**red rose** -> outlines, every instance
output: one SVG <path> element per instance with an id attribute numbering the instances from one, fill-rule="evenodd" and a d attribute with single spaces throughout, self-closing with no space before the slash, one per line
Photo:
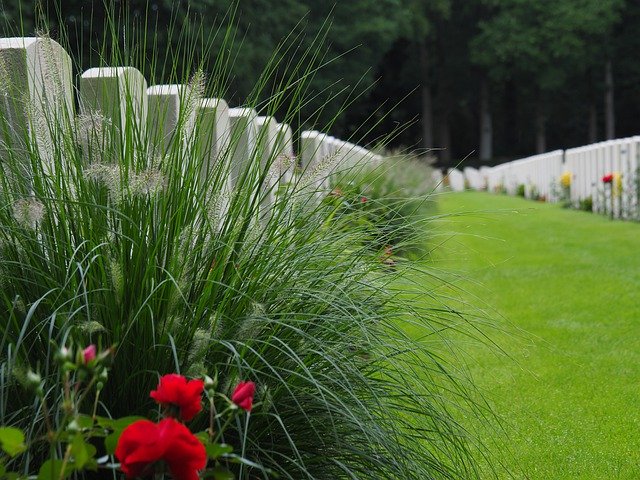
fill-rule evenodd
<path id="1" fill-rule="evenodd" d="M 96 347 L 93 343 L 83 350 L 83 360 L 85 364 L 87 364 L 96 358 L 96 354 L 97 352 Z"/>
<path id="2" fill-rule="evenodd" d="M 612 183 L 613 179 L 613 174 L 607 174 L 602 177 L 602 182 L 605 183 Z"/>
<path id="3" fill-rule="evenodd" d="M 176 374 L 167 374 L 160 378 L 159 384 L 156 390 L 151 391 L 150 396 L 158 403 L 166 407 L 178 407 L 180 412 L 180 417 L 184 422 L 189 421 L 202 410 L 201 399 L 204 388 L 204 382 L 201 380 L 188 380 L 183 376 Z"/>
<path id="4" fill-rule="evenodd" d="M 246 382 L 240 382 L 236 387 L 231 397 L 232 402 L 239 406 L 241 408 L 249 412 L 251 411 L 255 392 L 255 383 L 250 381 Z"/>
<path id="5" fill-rule="evenodd" d="M 366 196 L 362 196 L 360 200 L 361 203 L 367 203 L 368 199 Z"/>
<path id="6" fill-rule="evenodd" d="M 167 418 L 162 420 L 157 424 L 147 420 L 139 420 L 126 427 L 119 438 L 115 453 L 116 458 L 120 461 L 122 470 L 128 478 L 146 476 L 153 474 L 156 462 L 163 461 L 167 464 L 170 472 L 175 480 L 199 480 L 198 471 L 205 467 L 207 460 L 205 448 L 199 440 L 191 433 L 187 427 L 172 418 Z"/>

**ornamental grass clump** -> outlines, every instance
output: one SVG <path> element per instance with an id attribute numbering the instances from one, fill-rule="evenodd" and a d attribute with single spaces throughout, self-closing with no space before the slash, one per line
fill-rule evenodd
<path id="1" fill-rule="evenodd" d="M 369 244 L 373 250 L 381 252 L 383 259 L 389 258 L 392 250 L 398 254 L 413 256 L 418 255 L 425 248 L 428 231 L 428 219 L 435 211 L 435 185 L 433 181 L 432 170 L 426 159 L 409 154 L 392 153 L 381 163 L 364 163 L 349 167 L 339 169 L 330 176 L 333 189 L 325 201 L 335 206 L 340 214 L 344 214 L 353 221 L 359 222 L 359 227 L 369 235 Z M 359 215 L 350 215 L 355 210 L 359 210 Z"/>
<path id="2" fill-rule="evenodd" d="M 279 156 L 265 151 L 266 136 L 258 134 L 255 146 L 240 156 L 245 130 L 233 130 L 224 149 L 211 161 L 206 121 L 191 108 L 202 98 L 221 98 L 229 86 L 220 80 L 231 65 L 223 47 L 215 65 L 198 64 L 211 43 L 176 34 L 181 43 L 166 56 L 183 66 L 157 70 L 150 83 L 181 84 L 176 122 L 160 117 L 155 127 L 171 133 L 159 142 L 156 130 L 136 114 L 136 86 L 125 84 L 121 115 L 79 122 L 69 110 L 43 117 L 46 130 L 30 128 L 17 138 L 4 117 L 0 186 L 0 276 L 3 321 L 0 325 L 0 424 L 22 429 L 29 445 L 46 435 L 47 411 L 64 411 L 65 398 L 56 387 L 66 372 L 51 362 L 58 345 L 114 345 L 114 363 L 94 405 L 78 404 L 79 413 L 113 419 L 135 415 L 150 418 L 158 403 L 168 417 L 157 424 L 144 423 L 123 445 L 121 462 L 132 476 L 149 472 L 130 457 L 134 438 L 173 435 L 189 449 L 199 449 L 175 419 L 189 420 L 193 431 L 204 431 L 211 422 L 189 401 L 184 406 L 171 390 L 178 385 L 199 396 L 201 386 L 176 377 L 158 377 L 172 372 L 191 378 L 211 377 L 224 393 L 241 384 L 231 397 L 233 406 L 248 411 L 244 419 L 236 415 L 225 427 L 224 442 L 235 446 L 239 461 L 227 466 L 237 478 L 330 479 L 342 478 L 381 479 L 473 478 L 477 474 L 468 433 L 455 418 L 475 412 L 467 385 L 439 353 L 448 345 L 447 328 L 463 329 L 457 313 L 449 323 L 441 306 L 422 311 L 396 289 L 400 270 L 392 273 L 371 246 L 371 218 L 359 207 L 336 216 L 336 205 L 320 200 L 328 195 L 320 186 L 328 172 L 303 173 L 291 182 L 272 183 Z M 292 123 L 307 96 L 308 82 L 322 58 L 314 51 L 302 53 L 298 63 L 288 61 L 296 44 L 294 33 L 276 51 L 248 104 L 267 114 L 279 112 L 282 121 Z M 146 72 L 163 63 L 158 54 L 137 47 L 153 44 L 152 32 L 107 24 L 109 54 L 99 60 L 104 65 L 128 65 Z M 7 466 L 24 476 L 37 474 L 43 460 L 64 461 L 64 451 L 38 451 L 11 459 Z M 406 235 L 403 218 L 379 216 L 373 220 L 386 239 Z M 18 381 L 30 367 L 42 377 L 42 395 L 35 399 Z M 404 321 L 424 331 L 421 342 L 405 335 Z M 180 460 L 167 450 L 161 456 L 175 476 Z M 202 466 L 200 453 L 188 462 L 195 472 Z M 269 77 L 278 73 L 278 88 L 267 91 Z"/>

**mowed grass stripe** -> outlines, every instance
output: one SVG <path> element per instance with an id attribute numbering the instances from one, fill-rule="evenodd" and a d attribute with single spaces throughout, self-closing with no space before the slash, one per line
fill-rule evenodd
<path id="1" fill-rule="evenodd" d="M 504 462 L 515 478 L 540 479 L 640 479 L 640 224 L 614 221 L 587 213 L 565 210 L 557 206 L 483 193 L 466 192 L 439 196 L 439 213 L 445 216 L 437 221 L 437 235 L 430 240 L 435 247 L 432 265 L 461 276 L 450 278 L 462 292 L 456 291 L 469 305 L 461 307 L 473 316 L 477 307 L 495 323 L 496 330 L 484 329 L 509 355 L 497 354 L 496 349 L 473 345 L 465 349 L 471 374 L 505 424 L 509 435 L 510 454 L 499 442 L 490 453 L 494 461 Z M 495 428 L 480 428 L 484 441 L 500 440 Z"/>

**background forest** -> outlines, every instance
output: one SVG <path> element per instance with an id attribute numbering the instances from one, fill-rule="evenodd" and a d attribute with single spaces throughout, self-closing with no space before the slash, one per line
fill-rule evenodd
<path id="1" fill-rule="evenodd" d="M 363 139 L 372 145 L 390 130 L 398 131 L 390 145 L 407 149 L 432 149 L 441 167 L 451 166 L 468 156 L 465 164 L 492 164 L 517 157 L 640 133 L 636 122 L 640 115 L 640 63 L 636 60 L 640 47 L 640 0 L 356 0 L 329 2 L 313 0 L 200 0 L 191 2 L 127 0 L 115 3 L 115 9 L 107 13 L 101 1 L 65 0 L 63 14 L 44 4 L 41 9 L 51 23 L 62 17 L 70 33 L 70 45 L 77 45 L 84 69 L 101 64 L 100 52 L 82 50 L 90 38 L 104 38 L 100 29 L 106 15 L 146 23 L 157 31 L 157 47 L 176 41 L 168 33 L 171 23 L 189 21 L 195 39 L 203 29 L 205 38 L 234 25 L 234 52 L 226 52 L 233 64 L 226 91 L 219 94 L 234 104 L 241 104 L 248 96 L 282 39 L 289 35 L 291 57 L 304 54 L 308 45 L 321 39 L 326 48 L 317 52 L 323 58 L 321 73 L 313 78 L 315 95 L 299 111 L 304 127 L 329 128 L 336 137 Z M 39 29 L 32 13 L 34 0 L 6 1 L 0 4 L 6 33 L 30 35 Z M 203 62 L 212 64 L 222 52 L 215 49 L 200 52 Z M 144 72 L 158 83 L 163 80 L 159 64 L 156 72 Z M 277 84 L 278 75 L 271 75 L 268 81 Z"/>

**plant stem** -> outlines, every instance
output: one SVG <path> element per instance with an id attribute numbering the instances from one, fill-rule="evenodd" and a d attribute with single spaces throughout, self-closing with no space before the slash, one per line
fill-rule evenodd
<path id="1" fill-rule="evenodd" d="M 64 478 L 64 473 L 65 469 L 70 457 L 71 453 L 72 446 L 70 442 L 67 446 L 60 471 L 59 480 L 63 480 Z"/>

